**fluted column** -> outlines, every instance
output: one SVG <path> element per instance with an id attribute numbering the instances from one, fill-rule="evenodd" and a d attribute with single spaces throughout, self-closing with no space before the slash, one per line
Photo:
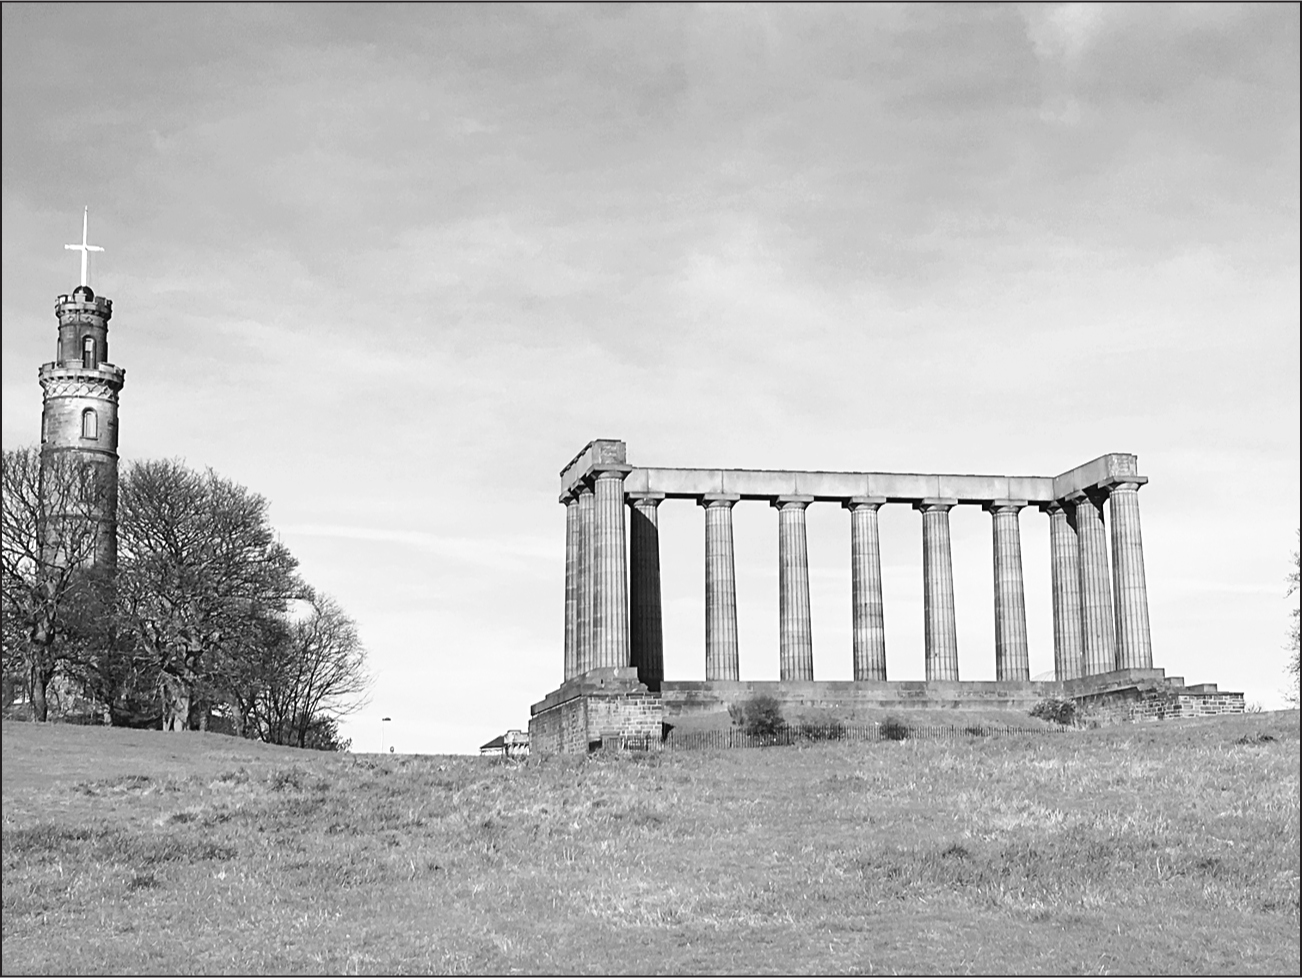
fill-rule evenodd
<path id="1" fill-rule="evenodd" d="M 739 665 L 732 514 L 732 507 L 740 497 L 736 495 L 708 494 L 698 501 L 705 511 L 705 680 L 739 680 Z"/>
<path id="2" fill-rule="evenodd" d="M 1074 518 L 1074 507 L 1054 501 L 1038 507 L 1050 517 L 1050 535 L 1054 641 L 1055 678 L 1060 681 L 1079 678 L 1084 675 L 1082 643 L 1079 543 Z"/>
<path id="3" fill-rule="evenodd" d="M 629 493 L 630 527 L 629 535 L 630 557 L 630 644 L 632 665 L 638 669 L 638 679 L 653 691 L 658 691 L 664 677 L 661 588 L 658 531 L 658 505 L 665 496 L 661 493 Z"/>
<path id="4" fill-rule="evenodd" d="M 1081 603 L 1083 675 L 1092 675 L 1113 671 L 1115 667 L 1115 630 L 1109 569 L 1107 532 L 1103 520 L 1102 495 L 1082 493 L 1075 494 L 1068 500 L 1074 504 L 1079 544 L 1079 568 Z"/>
<path id="5" fill-rule="evenodd" d="M 855 681 L 883 681 L 887 680 L 885 648 L 884 612 L 878 521 L 878 510 L 887 497 L 853 497 L 842 504 L 850 512 L 851 522 L 852 615 L 853 647 L 853 673 Z"/>
<path id="6" fill-rule="evenodd" d="M 1027 504 L 1026 500 L 994 500 L 983 507 L 992 514 L 994 577 L 996 681 L 1030 681 L 1030 671 L 1019 519 L 1019 512 Z"/>
<path id="7" fill-rule="evenodd" d="M 1110 513 L 1116 631 L 1116 669 L 1152 669 L 1151 641 L 1138 500 L 1139 481 L 1117 483 L 1111 487 L 1109 506 Z"/>
<path id="8" fill-rule="evenodd" d="M 780 680 L 813 680 L 812 628 L 809 586 L 805 511 L 813 496 L 780 496 L 773 503 L 779 514 Z"/>
<path id="9" fill-rule="evenodd" d="M 593 668 L 594 659 L 593 650 L 594 580 L 595 499 L 592 486 L 585 483 L 575 488 L 578 502 L 578 532 L 577 579 L 576 585 L 577 597 L 575 675 L 580 675 Z"/>
<path id="10" fill-rule="evenodd" d="M 580 516 L 578 499 L 572 494 L 567 494 L 559 500 L 566 506 L 566 550 L 564 594 L 564 662 L 563 679 L 567 680 L 578 674 L 579 565 L 580 553 Z"/>
<path id="11" fill-rule="evenodd" d="M 599 470 L 595 477 L 594 539 L 593 666 L 597 668 L 626 667 L 630 664 L 627 573 L 624 518 L 623 481 L 626 469 Z"/>
<path id="12" fill-rule="evenodd" d="M 924 620 L 926 681 L 958 681 L 959 677 L 949 518 L 949 511 L 956 503 L 956 499 L 925 499 L 914 505 L 922 514 L 923 530 Z"/>

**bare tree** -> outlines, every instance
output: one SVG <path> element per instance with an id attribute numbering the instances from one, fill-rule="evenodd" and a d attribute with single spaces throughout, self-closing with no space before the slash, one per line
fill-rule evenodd
<path id="1" fill-rule="evenodd" d="M 325 720 L 333 721 L 362 707 L 370 681 L 365 666 L 365 655 L 355 623 L 331 597 L 313 593 L 306 597 L 311 609 L 304 618 L 291 622 L 284 641 L 265 664 L 265 685 L 255 707 L 261 738 L 276 743 L 307 747 L 312 734 Z"/>
<path id="2" fill-rule="evenodd" d="M 4 451 L 2 471 L 3 491 L 0 571 L 2 575 L 4 668 L 7 676 L 21 675 L 35 721 L 48 719 L 48 689 L 62 658 L 93 648 L 102 638 L 98 633 L 111 607 L 112 567 L 95 564 L 105 538 L 112 536 L 112 508 L 106 496 L 109 488 L 98 466 L 70 453 L 49 453 L 43 457 L 34 447 Z"/>
<path id="3" fill-rule="evenodd" d="M 119 518 L 119 594 L 123 620 L 156 668 L 162 703 L 164 729 L 175 730 L 204 725 L 208 713 L 201 700 L 226 695 L 242 651 L 257 643 L 266 620 L 283 612 L 286 602 L 305 591 L 295 575 L 296 560 L 278 540 L 268 522 L 265 498 L 208 470 L 202 474 L 171 460 L 137 463 L 128 470 L 121 484 Z"/>

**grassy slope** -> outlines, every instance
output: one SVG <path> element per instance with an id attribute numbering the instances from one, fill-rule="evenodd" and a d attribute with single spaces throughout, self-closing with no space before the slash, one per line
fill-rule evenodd
<path id="1" fill-rule="evenodd" d="M 5 971 L 453 972 L 1203 972 L 1298 973 L 1298 714 L 1290 713 L 984 741 L 862 744 L 501 764 L 475 758 L 332 756 L 269 748 L 210 735 L 3 725 L 3 962 Z"/>

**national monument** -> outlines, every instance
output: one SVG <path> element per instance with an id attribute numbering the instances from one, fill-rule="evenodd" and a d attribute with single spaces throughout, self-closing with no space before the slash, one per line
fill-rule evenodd
<path id="1" fill-rule="evenodd" d="M 1104 716 L 1119 720 L 1243 711 L 1243 694 L 1218 691 L 1214 683 L 1191 686 L 1153 666 L 1138 492 L 1147 481 L 1132 454 L 1110 453 L 1054 476 L 1017 476 L 634 467 L 621 440 L 595 439 L 561 470 L 561 501 L 566 510 L 563 683 L 531 708 L 530 741 L 534 753 L 585 752 L 598 744 L 655 746 L 665 725 L 688 714 L 720 712 L 763 691 L 784 702 L 845 712 L 864 707 L 1028 708 L 1048 696 L 1086 701 Z M 693 499 L 705 512 L 705 681 L 675 681 L 664 676 L 658 521 L 658 505 L 665 499 Z M 779 681 L 740 681 L 732 523 L 735 504 L 763 502 L 778 510 Z M 838 504 L 849 512 L 853 639 L 853 682 L 819 682 L 814 675 L 805 518 L 809 505 Z M 885 505 L 908 505 L 918 512 L 922 522 L 925 682 L 888 680 L 877 511 Z M 959 678 L 949 515 L 955 506 L 979 506 L 991 515 L 994 560 L 995 682 L 965 682 Z M 1053 681 L 1033 681 L 1030 677 L 1019 519 L 1023 510 L 1036 510 L 1049 518 L 1055 671 Z"/>

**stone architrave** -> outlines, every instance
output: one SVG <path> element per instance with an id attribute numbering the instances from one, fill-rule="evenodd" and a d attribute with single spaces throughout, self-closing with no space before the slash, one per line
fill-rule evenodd
<path id="1" fill-rule="evenodd" d="M 597 470 L 594 481 L 594 505 L 593 668 L 624 668 L 630 665 L 627 572 L 624 517 L 623 480 L 628 467 L 613 467 Z"/>
<path id="2" fill-rule="evenodd" d="M 1055 501 L 1038 506 L 1050 519 L 1050 538 L 1054 635 L 1055 678 L 1059 681 L 1077 679 L 1084 675 L 1082 636 L 1079 555 L 1079 542 L 1074 519 L 1074 507 Z"/>
<path id="3" fill-rule="evenodd" d="M 739 681 L 739 655 L 736 598 L 736 583 L 732 520 L 732 508 L 740 496 L 724 494 L 707 494 L 697 502 L 705 510 L 705 680 Z"/>
<path id="4" fill-rule="evenodd" d="M 564 679 L 569 680 L 578 674 L 579 565 L 580 557 L 580 515 L 578 498 L 572 494 L 567 494 L 559 500 L 566 506 L 566 551 L 564 597 Z"/>
<path id="5" fill-rule="evenodd" d="M 1030 681 L 1030 671 L 1019 519 L 1019 511 L 1027 505 L 1027 500 L 1005 500 L 989 502 L 983 506 L 992 515 L 995 621 L 996 681 Z"/>
<path id="6" fill-rule="evenodd" d="M 1138 491 L 1144 480 L 1138 478 L 1112 485 L 1109 497 L 1116 627 L 1116 669 L 1152 669 L 1152 656 L 1147 596 L 1139 513 Z"/>
<path id="7" fill-rule="evenodd" d="M 1081 603 L 1083 674 L 1087 676 L 1113 671 L 1116 665 L 1114 620 L 1108 554 L 1108 539 L 1103 517 L 1103 494 L 1080 492 L 1068 498 L 1074 505 L 1079 544 L 1079 568 Z"/>
<path id="8" fill-rule="evenodd" d="M 582 675 L 594 667 L 593 641 L 594 591 L 594 578 L 595 498 L 592 486 L 582 482 L 575 489 L 578 501 L 579 525 L 577 588 L 578 606 L 576 644 L 576 675 Z"/>
<path id="9" fill-rule="evenodd" d="M 887 501 L 885 496 L 853 497 L 842 504 L 850 513 L 851 525 L 853 671 L 854 681 L 887 681 L 885 648 L 884 609 L 878 519 L 878 509 Z"/>
<path id="10" fill-rule="evenodd" d="M 924 499 L 914 505 L 922 514 L 923 530 L 924 621 L 926 681 L 959 681 L 957 641 L 949 518 L 949 511 L 958 502 L 954 498 L 942 499 Z"/>
<path id="11" fill-rule="evenodd" d="M 812 627 L 809 583 L 805 510 L 814 497 L 804 495 L 778 496 L 772 504 L 779 512 L 779 604 L 780 680 L 785 681 L 813 681 Z"/>
<path id="12" fill-rule="evenodd" d="M 658 522 L 658 505 L 665 496 L 661 493 L 629 493 L 628 499 L 631 510 L 629 514 L 630 580 L 630 642 L 632 665 L 638 670 L 638 679 L 653 692 L 659 690 L 663 679 L 663 637 Z"/>

